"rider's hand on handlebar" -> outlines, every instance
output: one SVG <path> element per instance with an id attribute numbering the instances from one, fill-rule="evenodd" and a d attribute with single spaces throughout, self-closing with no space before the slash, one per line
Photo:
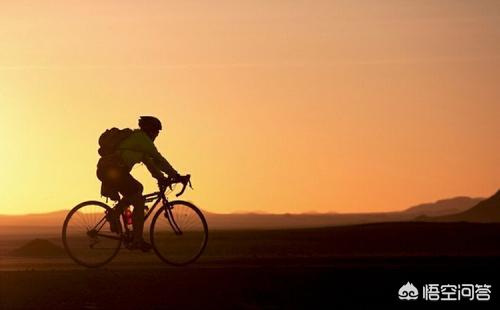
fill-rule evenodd
<path id="1" fill-rule="evenodd" d="M 178 173 L 176 172 L 174 173 L 170 175 L 169 175 L 168 179 L 173 183 L 179 182 L 181 179 L 181 175 Z"/>
<path id="2" fill-rule="evenodd" d="M 169 186 L 175 183 L 178 183 L 183 181 L 183 177 L 177 173 L 175 174 L 170 175 L 167 177 L 163 176 L 160 178 L 158 178 L 158 185 L 161 186 Z"/>
<path id="3" fill-rule="evenodd" d="M 171 175 L 167 178 L 163 176 L 162 178 L 158 179 L 158 184 L 161 192 L 165 192 L 165 191 L 168 186 L 171 190 L 172 189 L 172 185 L 176 183 L 182 183 L 183 186 L 180 192 L 175 195 L 178 197 L 183 194 L 188 184 L 190 188 L 193 188 L 191 182 L 191 178 L 190 174 L 189 174 L 182 176 L 178 174 L 174 174 L 176 175 Z"/>
<path id="4" fill-rule="evenodd" d="M 168 184 L 169 180 L 167 177 L 163 176 L 159 178 L 157 178 L 158 184 L 160 186 L 166 186 L 164 185 Z"/>

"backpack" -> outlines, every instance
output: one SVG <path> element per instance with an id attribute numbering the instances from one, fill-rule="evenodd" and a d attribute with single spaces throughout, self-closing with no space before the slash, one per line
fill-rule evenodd
<path id="1" fill-rule="evenodd" d="M 100 135 L 98 142 L 100 147 L 99 146 L 98 152 L 101 157 L 109 155 L 115 153 L 120 143 L 130 136 L 134 130 L 128 128 L 124 129 L 119 129 L 114 127 L 107 130 Z"/>

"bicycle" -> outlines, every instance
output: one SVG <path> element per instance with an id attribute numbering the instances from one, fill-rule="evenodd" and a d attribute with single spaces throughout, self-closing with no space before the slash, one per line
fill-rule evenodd
<path id="1" fill-rule="evenodd" d="M 201 211 L 192 203 L 181 200 L 168 201 L 167 197 L 168 193 L 173 192 L 173 186 L 178 183 L 184 185 L 176 197 L 182 196 L 188 184 L 192 188 L 189 174 L 174 180 L 169 179 L 165 184 L 159 184 L 159 191 L 143 195 L 146 202 L 144 222 L 150 217 L 161 202 L 161 207 L 154 215 L 151 222 L 149 231 L 151 244 L 156 255 L 164 262 L 176 266 L 184 266 L 197 260 L 203 252 L 207 244 L 208 238 L 208 225 Z M 64 222 L 62 230 L 62 239 L 64 247 L 69 256 L 78 264 L 88 267 L 99 267 L 108 263 L 117 255 L 123 244 L 127 247 L 131 244 L 133 235 L 126 222 L 125 214 L 117 208 L 118 202 L 112 207 L 100 201 L 86 201 L 75 206 L 68 214 Z M 112 230 L 107 215 L 112 212 L 122 215 L 116 220 L 120 223 Z M 152 202 L 151 208 L 146 206 Z M 168 188 L 171 192 L 166 193 Z"/>

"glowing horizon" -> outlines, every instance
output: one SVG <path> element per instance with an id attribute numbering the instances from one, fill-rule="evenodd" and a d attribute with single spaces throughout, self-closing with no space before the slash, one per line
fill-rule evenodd
<path id="1" fill-rule="evenodd" d="M 179 172 L 192 174 L 194 191 L 186 191 L 185 199 L 194 201 L 204 210 L 221 213 L 263 211 L 274 213 L 333 212 L 347 213 L 401 210 L 414 205 L 457 196 L 488 197 L 500 188 L 500 148 L 498 142 L 500 107 L 500 3 L 493 1 L 456 2 L 358 1 L 276 2 L 262 1 L 168 2 L 142 3 L 112 0 L 97 3 L 61 1 L 7 1 L 0 4 L 2 35 L 0 45 L 0 137 L 4 144 L 0 157 L 3 164 L 0 179 L 1 214 L 37 213 L 68 209 L 82 201 L 99 198 L 99 183 L 95 176 L 98 135 L 108 127 L 135 127 L 138 115 L 157 115 L 167 127 L 156 140 L 159 149 Z M 155 183 L 143 166 L 133 172 L 149 192 L 155 190 Z"/>

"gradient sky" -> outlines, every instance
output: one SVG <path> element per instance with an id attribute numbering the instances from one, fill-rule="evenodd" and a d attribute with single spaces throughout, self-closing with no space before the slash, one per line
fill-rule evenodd
<path id="1" fill-rule="evenodd" d="M 2 142 L 0 181 L 0 214 L 43 212 L 70 208 L 80 201 L 99 198 L 99 184 L 95 176 L 98 135 L 108 127 L 135 127 L 138 115 L 157 115 L 168 128 L 157 139 L 158 148 L 181 173 L 192 173 L 194 189 L 184 196 L 204 209 L 215 212 L 367 212 L 400 210 L 415 204 L 460 195 L 489 196 L 500 187 L 500 1 L 408 1 L 404 0 L 294 1 L 265 0 L 237 1 L 90 1 L 1 1 L 0 5 L 0 138 Z M 133 171 L 151 192 L 156 185 L 142 166 Z"/>

